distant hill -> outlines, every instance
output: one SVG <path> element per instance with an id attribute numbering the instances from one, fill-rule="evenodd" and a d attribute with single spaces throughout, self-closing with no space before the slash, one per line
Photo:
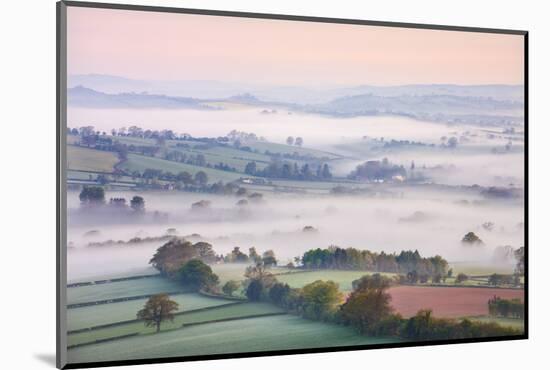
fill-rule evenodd
<path id="1" fill-rule="evenodd" d="M 214 108 L 204 105 L 197 99 L 181 97 L 172 97 L 164 95 L 156 95 L 144 93 L 127 93 L 109 94 L 101 92 L 82 86 L 78 86 L 68 89 L 68 105 L 73 106 L 93 108 L 135 108 L 139 109 L 152 108 L 162 108 L 171 109 L 179 108 L 202 109 L 214 109 Z"/>
<path id="2" fill-rule="evenodd" d="M 490 97 L 475 97 L 455 95 L 415 95 L 381 96 L 369 94 L 364 94 L 335 99 L 327 104 L 309 105 L 303 108 L 307 111 L 316 113 L 340 116 L 355 116 L 387 114 L 409 116 L 415 118 L 447 122 L 474 122 L 487 124 L 508 123 L 514 124 L 523 122 L 523 103 L 512 100 L 496 100 Z"/>
<path id="3" fill-rule="evenodd" d="M 192 97 L 198 99 L 226 99 L 233 96 L 250 94 L 263 101 L 293 104 L 324 104 L 336 99 L 352 96 L 369 94 L 384 97 L 394 97 L 406 95 L 444 95 L 492 98 L 496 100 L 507 100 L 522 102 L 524 97 L 524 89 L 522 85 L 468 85 L 434 84 L 391 86 L 377 86 L 365 85 L 342 87 L 281 86 L 265 85 L 248 83 L 200 80 L 172 81 L 152 81 L 132 79 L 116 76 L 96 74 L 70 75 L 68 79 L 68 87 L 84 86 L 101 92 L 113 94 L 128 92 L 140 93 L 145 91 L 151 94 Z"/>
<path id="4" fill-rule="evenodd" d="M 115 76 L 95 75 L 78 75 L 69 77 L 68 104 L 72 106 L 103 108 L 159 108 L 222 109 L 209 104 L 213 101 L 238 103 L 254 106 L 278 106 L 287 110 L 346 117 L 377 115 L 398 115 L 437 122 L 452 123 L 469 123 L 485 125 L 523 124 L 523 85 L 415 85 L 393 86 L 363 86 L 321 89 L 304 87 L 264 86 L 212 81 L 140 81 Z M 77 82 L 86 82 L 86 85 L 73 85 Z M 157 91 L 174 91 L 168 93 Z"/>

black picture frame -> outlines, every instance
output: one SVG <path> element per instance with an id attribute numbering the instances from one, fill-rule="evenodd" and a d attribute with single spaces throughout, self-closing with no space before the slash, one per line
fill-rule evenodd
<path id="1" fill-rule="evenodd" d="M 167 7 L 72 1 L 59 1 L 56 5 L 57 32 L 56 95 L 56 125 L 57 135 L 56 172 L 57 176 L 56 195 L 57 202 L 56 219 L 56 283 L 57 301 L 56 318 L 57 325 L 56 346 L 56 366 L 60 369 L 90 368 L 114 366 L 182 362 L 286 355 L 396 348 L 519 340 L 524 340 L 529 338 L 529 205 L 529 74 L 528 31 L 522 30 L 503 29 L 395 22 L 273 14 Z M 519 35 L 524 37 L 524 123 L 525 131 L 524 174 L 525 182 L 524 216 L 525 232 L 524 236 L 525 256 L 524 296 L 525 310 L 525 322 L 524 333 L 520 335 L 463 339 L 425 341 L 419 342 L 382 344 L 267 351 L 220 354 L 113 361 L 101 361 L 81 363 L 67 363 L 66 353 L 67 349 L 66 316 L 66 265 L 67 259 L 65 246 L 67 242 L 66 229 L 66 172 L 66 138 L 65 134 L 67 105 L 67 12 L 67 7 L 95 8 L 107 9 L 188 14 L 290 21 L 305 22 L 334 23 L 363 26 L 373 26 L 484 33 Z"/>

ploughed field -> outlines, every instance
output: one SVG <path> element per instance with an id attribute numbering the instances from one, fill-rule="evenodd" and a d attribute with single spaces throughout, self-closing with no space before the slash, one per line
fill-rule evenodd
<path id="1" fill-rule="evenodd" d="M 468 316 L 488 315 L 488 301 L 496 295 L 504 299 L 518 298 L 524 300 L 524 290 L 518 289 L 488 288 L 462 287 L 442 287 L 420 286 L 398 286 L 390 288 L 389 292 L 392 297 L 391 305 L 401 314 L 406 317 L 414 316 L 421 309 L 432 309 L 434 316 L 438 317 L 457 318 Z"/>

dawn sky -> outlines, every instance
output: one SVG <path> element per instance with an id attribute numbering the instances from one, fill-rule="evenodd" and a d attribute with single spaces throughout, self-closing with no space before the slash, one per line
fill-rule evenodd
<path id="1" fill-rule="evenodd" d="M 523 84 L 523 36 L 460 32 L 271 20 L 87 8 L 68 7 L 68 74 L 100 73 L 149 80 L 211 80 L 284 85 L 393 85 L 423 83 L 487 84 Z"/>

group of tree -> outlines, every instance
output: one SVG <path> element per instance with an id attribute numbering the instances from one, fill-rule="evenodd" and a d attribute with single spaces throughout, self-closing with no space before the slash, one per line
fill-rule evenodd
<path id="1" fill-rule="evenodd" d="M 105 197 L 105 191 L 103 187 L 97 186 L 84 186 L 79 195 L 81 205 L 88 207 L 106 206 Z M 135 212 L 140 213 L 145 211 L 145 201 L 143 197 L 135 195 L 130 199 L 130 209 Z M 110 198 L 108 205 L 109 207 L 123 210 L 129 208 L 125 197 L 116 197 L 114 198 Z"/>
<path id="2" fill-rule="evenodd" d="M 249 175 L 270 178 L 288 179 L 297 180 L 320 181 L 327 180 L 332 178 L 332 174 L 327 163 L 317 165 L 316 167 L 307 163 L 299 166 L 297 162 L 292 163 L 284 161 L 274 160 L 269 163 L 264 169 L 258 169 L 256 162 L 253 161 L 248 163 L 245 167 L 245 173 Z"/>
<path id="3" fill-rule="evenodd" d="M 176 174 L 169 171 L 165 171 L 158 169 L 150 168 L 146 168 L 141 174 L 138 172 L 132 173 L 133 176 L 138 176 L 147 179 L 163 180 L 168 181 L 181 182 L 185 185 L 206 185 L 208 182 L 208 175 L 203 171 L 197 171 L 194 176 L 184 170 Z"/>
<path id="4" fill-rule="evenodd" d="M 227 263 L 251 263 L 256 264 L 260 263 L 264 266 L 268 268 L 277 265 L 277 260 L 275 254 L 273 250 L 269 250 L 265 251 L 262 255 L 258 254 L 255 247 L 249 248 L 248 255 L 242 252 L 238 246 L 235 246 L 231 252 L 225 255 L 224 260 Z"/>
<path id="5" fill-rule="evenodd" d="M 294 145 L 299 146 L 299 147 L 303 145 L 303 140 L 301 137 L 297 137 L 295 138 L 291 136 L 288 136 L 286 140 L 287 145 L 291 145 L 290 146 Z"/>
<path id="6" fill-rule="evenodd" d="M 461 241 L 463 245 L 478 246 L 483 246 L 484 242 L 473 232 L 469 232 L 464 235 L 464 236 Z"/>
<path id="7" fill-rule="evenodd" d="M 489 313 L 493 316 L 505 317 L 520 318 L 524 318 L 525 308 L 524 303 L 519 299 L 503 299 L 497 296 L 495 296 L 488 301 Z"/>
<path id="8" fill-rule="evenodd" d="M 379 253 L 366 250 L 361 250 L 353 248 L 342 248 L 335 246 L 330 246 L 329 248 L 323 249 L 318 248 L 307 251 L 302 255 L 301 262 L 304 268 L 313 269 L 327 269 L 360 270 L 397 273 L 406 274 L 413 273 L 419 276 L 424 275 L 431 277 L 438 276 L 447 276 L 448 268 L 448 262 L 442 257 L 437 255 L 433 257 L 422 257 L 417 250 L 413 251 L 402 251 L 398 254 L 387 254 L 383 252 Z"/>
<path id="9" fill-rule="evenodd" d="M 305 318 L 349 326 L 365 335 L 384 336 L 393 336 L 415 340 L 448 339 L 475 338 L 520 334 L 519 330 L 492 323 L 473 322 L 467 319 L 458 320 L 434 318 L 430 309 L 421 310 L 413 317 L 407 319 L 396 313 L 391 305 L 391 296 L 388 290 L 396 281 L 379 274 L 366 275 L 353 282 L 353 290 L 345 299 L 336 282 L 318 280 L 298 289 L 277 281 L 275 277 L 260 266 L 251 269 L 248 277 L 246 293 L 248 298 L 255 301 L 267 301 L 282 307 L 290 313 L 296 314 Z"/>
<path id="10" fill-rule="evenodd" d="M 405 178 L 407 174 L 406 169 L 401 165 L 397 165 L 390 163 L 388 159 L 384 157 L 381 161 L 377 160 L 371 160 L 357 166 L 348 176 L 349 179 L 363 181 L 390 181 L 394 179 L 398 176 Z"/>
<path id="11" fill-rule="evenodd" d="M 199 260 L 205 263 L 215 263 L 220 259 L 215 253 L 210 243 L 202 242 L 192 243 L 182 238 L 175 237 L 157 249 L 155 253 L 149 262 L 153 267 L 160 271 L 162 275 L 172 278 L 176 277 L 179 272 L 185 264 L 192 260 Z"/>

